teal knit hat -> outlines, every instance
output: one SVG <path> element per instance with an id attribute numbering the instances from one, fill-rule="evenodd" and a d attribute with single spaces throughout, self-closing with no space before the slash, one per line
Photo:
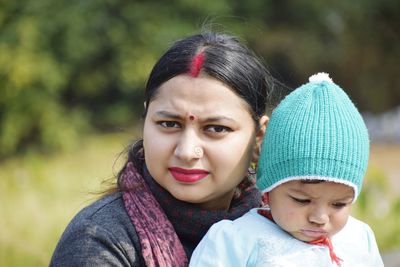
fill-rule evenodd
<path id="1" fill-rule="evenodd" d="M 354 201 L 360 193 L 364 176 L 367 168 L 369 153 L 369 140 L 367 128 L 359 112 L 345 92 L 330 79 L 327 73 L 319 73 L 309 78 L 309 83 L 303 85 L 292 92 L 283 100 L 273 112 L 262 144 L 262 148 L 257 171 L 257 186 L 264 192 L 268 192 L 282 183 L 294 180 L 325 180 L 345 184 L 353 187 L 355 193 Z"/>

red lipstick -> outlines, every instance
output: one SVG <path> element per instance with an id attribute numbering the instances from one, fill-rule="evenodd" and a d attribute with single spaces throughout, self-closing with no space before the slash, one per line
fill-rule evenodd
<path id="1" fill-rule="evenodd" d="M 189 183 L 194 183 L 206 177 L 209 173 L 208 171 L 200 169 L 185 169 L 177 167 L 170 167 L 169 170 L 174 179 L 180 182 Z"/>

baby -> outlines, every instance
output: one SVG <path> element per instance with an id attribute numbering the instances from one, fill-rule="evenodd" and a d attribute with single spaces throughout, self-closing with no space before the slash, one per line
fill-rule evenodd
<path id="1" fill-rule="evenodd" d="M 257 185 L 262 190 L 265 207 L 252 210 L 240 218 L 233 221 L 223 220 L 213 225 L 193 253 L 190 263 L 190 267 L 221 266 L 227 267 L 238 266 L 280 266 L 284 267 L 305 266 L 352 266 L 371 266 L 378 267 L 383 265 L 373 232 L 368 225 L 350 216 L 350 209 L 359 194 L 367 167 L 369 154 L 369 139 L 367 129 L 359 112 L 345 92 L 331 80 L 327 73 L 319 73 L 310 77 L 309 82 L 290 93 L 273 112 L 263 141 L 257 174 Z"/>

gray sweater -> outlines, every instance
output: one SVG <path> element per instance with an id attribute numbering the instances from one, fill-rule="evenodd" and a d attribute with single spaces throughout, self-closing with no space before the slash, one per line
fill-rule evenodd
<path id="1" fill-rule="evenodd" d="M 80 211 L 72 220 L 61 237 L 56 247 L 49 266 L 131 266 L 136 267 L 145 266 L 141 251 L 140 242 L 136 231 L 125 208 L 122 193 L 115 193 L 97 201 Z M 166 192 L 162 197 L 162 191 L 158 192 L 160 199 L 164 198 L 164 204 L 163 209 L 174 227 L 188 258 L 213 223 L 223 219 L 236 219 L 252 208 L 260 206 L 261 194 L 247 179 L 243 185 L 249 187 L 242 190 L 242 196 L 232 200 L 231 210 L 227 211 L 215 211 L 209 212 L 199 209 L 195 205 L 176 200 Z"/>
<path id="2" fill-rule="evenodd" d="M 140 242 L 134 227 L 125 209 L 121 193 L 116 193 L 99 200 L 95 202 L 78 213 L 70 223 L 63 234 L 56 247 L 49 266 L 145 266 L 144 262 L 141 255 Z"/>

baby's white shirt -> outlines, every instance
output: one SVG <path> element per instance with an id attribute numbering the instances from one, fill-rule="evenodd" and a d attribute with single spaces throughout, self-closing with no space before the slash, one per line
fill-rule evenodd
<path id="1" fill-rule="evenodd" d="M 284 231 L 280 227 L 257 212 L 258 209 L 253 209 L 235 221 L 223 220 L 213 225 L 192 254 L 189 267 L 243 267 L 247 266 L 262 267 L 309 267 L 316 266 L 320 267 L 337 266 L 331 260 L 328 247 L 309 244 L 296 239 Z M 335 253 L 342 261 L 341 267 L 379 267 L 384 266 L 379 252 L 373 232 L 368 225 L 350 216 L 344 228 L 331 239 Z"/>

